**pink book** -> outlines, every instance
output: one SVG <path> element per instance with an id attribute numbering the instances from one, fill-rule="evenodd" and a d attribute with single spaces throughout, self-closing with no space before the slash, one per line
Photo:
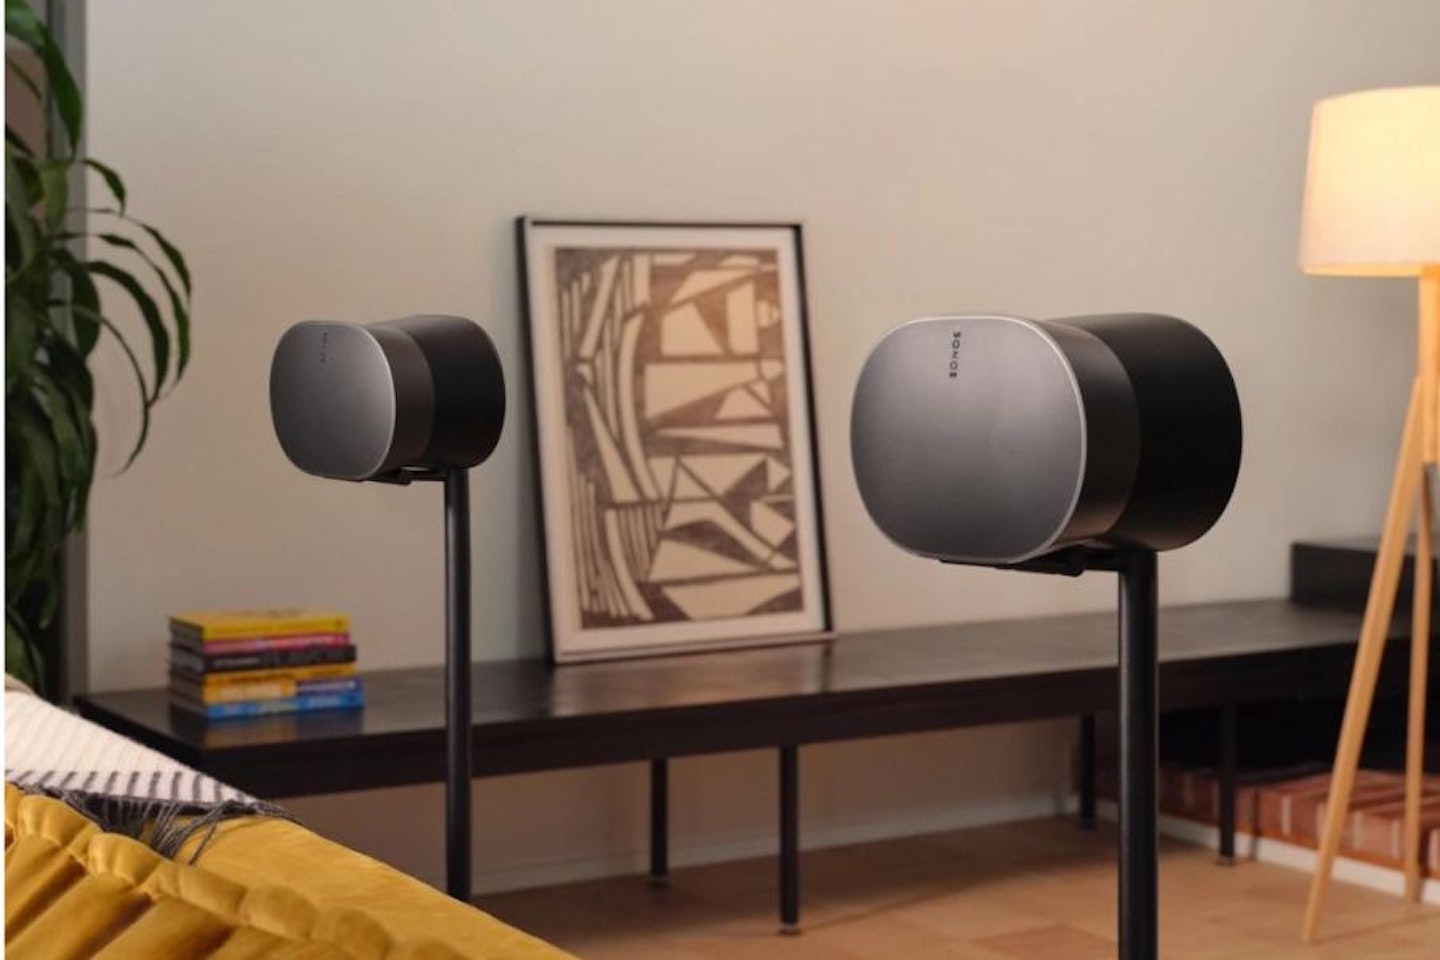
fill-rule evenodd
<path id="1" fill-rule="evenodd" d="M 271 650 L 287 650 L 318 646 L 344 646 L 350 644 L 350 635 L 346 633 L 325 633 L 225 640 L 203 642 L 203 652 L 208 655 L 257 652 Z"/>

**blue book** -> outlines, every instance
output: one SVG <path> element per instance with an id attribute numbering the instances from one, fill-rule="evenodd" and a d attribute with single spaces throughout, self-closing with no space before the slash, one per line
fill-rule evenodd
<path id="1" fill-rule="evenodd" d="M 221 703 L 201 704 L 189 698 L 172 693 L 172 702 L 185 709 L 202 715 L 209 719 L 223 719 L 253 717 L 265 715 L 339 709 L 354 709 L 364 706 L 363 688 L 357 687 L 350 689 L 343 689 L 332 692 L 312 692 L 289 697 Z"/>

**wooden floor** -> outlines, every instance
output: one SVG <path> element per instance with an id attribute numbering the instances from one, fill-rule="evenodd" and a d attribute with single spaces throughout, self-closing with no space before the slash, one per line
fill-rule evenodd
<path id="1" fill-rule="evenodd" d="M 1044 820 L 807 853 L 803 857 L 804 933 L 790 938 L 776 934 L 773 860 L 762 859 L 678 871 L 669 890 L 651 890 L 640 876 L 482 897 L 481 908 L 589 960 L 748 960 L 752 958 L 881 958 L 891 960 L 1098 960 L 1116 957 L 1113 832 L 1083 833 L 1069 820 Z M 1161 955 L 1168 960 L 1437 960 L 1440 956 L 1440 908 L 1407 905 L 1394 897 L 1339 883 L 1333 886 L 1324 941 L 1308 948 L 1297 940 L 1309 875 L 1254 862 L 1221 868 L 1204 849 L 1168 841 L 1162 844 Z"/>

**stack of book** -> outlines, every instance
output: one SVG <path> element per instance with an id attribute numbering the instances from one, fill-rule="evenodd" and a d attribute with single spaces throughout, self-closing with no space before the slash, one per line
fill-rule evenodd
<path id="1" fill-rule="evenodd" d="M 173 615 L 170 619 L 170 693 L 174 704 L 212 719 L 359 707 L 363 705 L 363 687 L 355 669 L 356 649 L 351 641 L 349 617 L 334 612 L 300 609 L 205 612 Z"/>

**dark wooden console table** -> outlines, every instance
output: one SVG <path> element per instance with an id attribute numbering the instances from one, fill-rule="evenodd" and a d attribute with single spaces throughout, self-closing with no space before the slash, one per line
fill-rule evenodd
<path id="1" fill-rule="evenodd" d="M 759 748 L 778 748 L 781 922 L 794 930 L 799 918 L 798 750 L 804 744 L 1066 716 L 1082 717 L 1081 817 L 1094 817 L 1094 714 L 1113 710 L 1117 701 L 1115 614 L 1101 613 L 845 634 L 829 643 L 556 667 L 539 660 L 480 663 L 474 667 L 473 763 L 476 777 L 624 762 L 651 764 L 651 876 L 659 884 L 668 878 L 668 760 L 684 756 Z M 170 706 L 163 688 L 97 693 L 76 699 L 82 715 L 260 797 L 283 797 L 439 781 L 445 774 L 442 671 L 427 668 L 366 673 L 367 705 L 365 709 L 209 723 Z M 1340 695 L 1348 685 L 1360 615 L 1298 606 L 1283 599 L 1165 608 L 1160 615 L 1160 686 L 1162 710 L 1215 707 L 1220 719 L 1221 855 L 1234 856 L 1235 712 L 1238 705 L 1296 696 Z M 1408 624 L 1396 623 L 1382 673 L 1382 690 L 1404 690 Z"/>

